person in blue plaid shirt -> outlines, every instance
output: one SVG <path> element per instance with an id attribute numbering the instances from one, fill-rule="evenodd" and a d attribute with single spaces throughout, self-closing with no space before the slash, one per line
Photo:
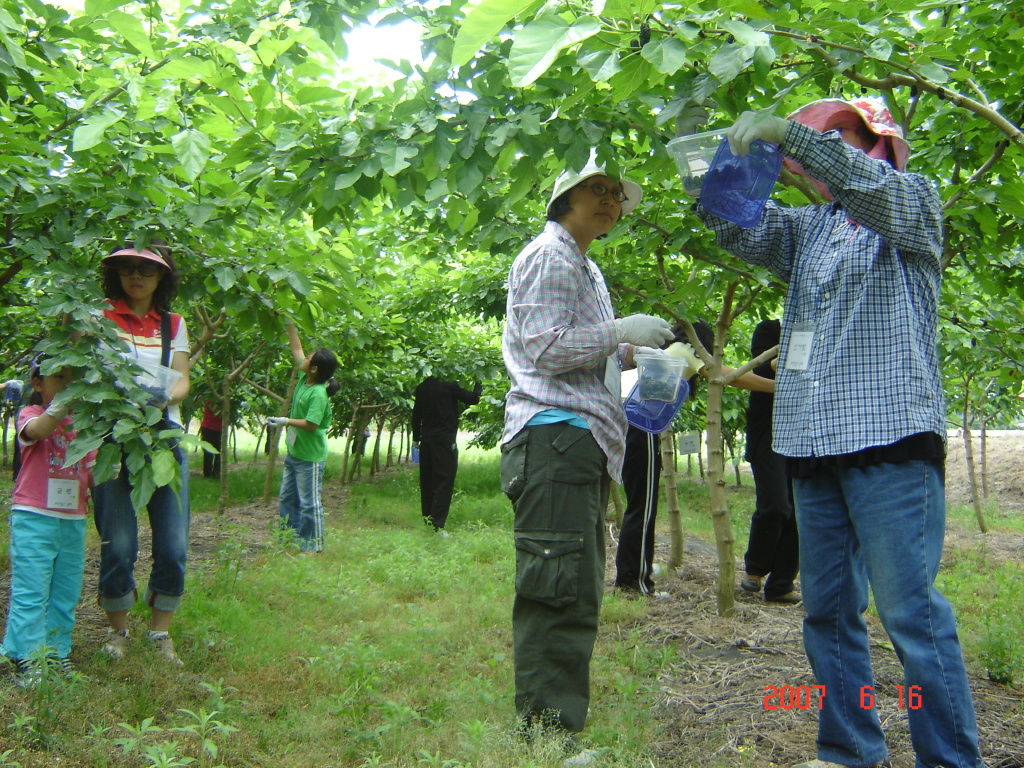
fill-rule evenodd
<path id="1" fill-rule="evenodd" d="M 910 148 L 882 102 L 864 98 L 849 102 L 829 99 L 808 104 L 786 119 L 746 111 L 727 134 L 733 154 L 746 154 L 753 139 L 777 143 L 792 170 L 810 178 L 829 202 L 789 209 L 769 201 L 758 224 L 746 230 L 696 208 L 720 245 L 748 263 L 771 268 L 787 285 L 774 410 L 773 449 L 789 459 L 797 514 L 805 610 L 804 646 L 822 693 L 816 759 L 801 767 L 874 766 L 887 758 L 885 739 L 875 708 L 875 696 L 896 697 L 897 691 L 875 690 L 864 614 L 870 585 L 879 617 L 904 667 L 909 722 L 917 768 L 982 768 L 976 720 L 952 607 L 934 586 L 944 542 L 945 405 L 936 352 L 936 334 L 943 237 L 940 198 L 931 181 L 904 171 Z"/>
<path id="2" fill-rule="evenodd" d="M 567 171 L 558 177 L 550 198 L 544 231 L 523 249 L 512 265 L 508 280 L 507 315 L 501 350 L 512 383 L 506 402 L 501 464 L 502 489 L 513 503 L 516 556 L 515 599 L 513 609 L 515 704 L 527 739 L 540 730 L 552 731 L 575 750 L 575 736 L 584 728 L 589 702 L 589 665 L 596 637 L 604 580 L 605 553 L 604 518 L 611 478 L 621 482 L 626 421 L 619 394 L 620 370 L 631 366 L 637 346 L 656 348 L 673 336 L 666 320 L 643 314 L 616 319 L 602 273 L 586 253 L 593 240 L 608 234 L 623 215 L 631 212 L 641 200 L 641 187 L 627 180 L 610 178 L 593 160 L 580 171 Z M 592 757 L 586 750 L 568 758 L 570 765 L 586 765 Z"/>

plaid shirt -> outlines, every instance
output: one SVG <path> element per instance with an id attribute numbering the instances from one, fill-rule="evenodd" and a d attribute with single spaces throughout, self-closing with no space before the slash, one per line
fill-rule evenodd
<path id="1" fill-rule="evenodd" d="M 748 263 L 769 268 L 790 285 L 785 302 L 774 413 L 773 448 L 788 457 L 833 456 L 890 444 L 918 432 L 946 433 L 945 405 L 936 352 L 937 314 L 942 243 L 940 199 L 933 185 L 921 175 L 901 173 L 845 144 L 837 132 L 821 133 L 792 122 L 782 146 L 784 154 L 800 162 L 809 174 L 827 184 L 837 200 L 832 205 L 780 208 L 770 201 L 758 226 L 746 230 L 711 215 L 698 206 L 698 213 L 716 234 L 719 245 Z M 814 339 L 806 371 L 785 369 L 795 323 L 814 323 Z"/>
<path id="2" fill-rule="evenodd" d="M 501 348 L 512 386 L 506 397 L 505 428 L 500 442 L 505 443 L 519 433 L 531 418 L 544 410 L 559 409 L 579 415 L 587 422 L 596 441 L 606 454 L 609 475 L 620 483 L 626 428 L 625 414 L 618 397 L 603 385 L 607 360 L 614 353 L 620 363 L 628 345 L 617 345 L 613 310 L 602 273 L 595 263 L 581 254 L 574 239 L 559 223 L 548 221 L 543 232 L 520 252 L 509 273 L 506 322 Z"/>

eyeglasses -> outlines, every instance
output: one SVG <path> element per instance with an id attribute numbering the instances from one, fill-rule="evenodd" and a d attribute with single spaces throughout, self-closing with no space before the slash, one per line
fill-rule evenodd
<path id="1" fill-rule="evenodd" d="M 162 269 L 159 265 L 153 262 L 145 261 L 137 263 L 133 263 L 125 261 L 118 261 L 116 267 L 118 274 L 123 277 L 129 277 L 136 273 L 143 277 L 151 277 L 156 275 Z"/>
<path id="2" fill-rule="evenodd" d="M 622 189 L 611 189 L 600 182 L 588 185 L 581 185 L 591 190 L 598 198 L 610 194 L 613 200 L 621 204 L 629 199 Z"/>

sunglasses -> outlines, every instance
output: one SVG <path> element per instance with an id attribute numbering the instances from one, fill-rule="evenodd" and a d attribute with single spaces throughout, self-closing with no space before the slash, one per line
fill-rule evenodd
<path id="1" fill-rule="evenodd" d="M 161 266 L 153 262 L 145 261 L 138 263 L 133 263 L 125 261 L 118 261 L 115 268 L 120 276 L 125 277 L 129 277 L 136 273 L 143 277 L 151 277 L 156 275 L 162 270 Z"/>

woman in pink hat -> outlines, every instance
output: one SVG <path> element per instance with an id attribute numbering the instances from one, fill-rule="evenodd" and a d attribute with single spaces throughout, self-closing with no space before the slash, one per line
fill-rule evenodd
<path id="1" fill-rule="evenodd" d="M 184 587 L 190 523 L 187 459 L 180 446 L 173 449 L 180 465 L 182 482 L 178 493 L 168 486 L 156 488 L 145 510 L 136 510 L 131 499 L 132 487 L 124 465 L 119 474 L 93 488 L 96 527 L 101 537 L 99 603 L 106 612 L 109 624 L 104 650 L 113 659 L 123 658 L 129 647 L 128 614 L 139 598 L 133 572 L 138 553 L 138 512 L 147 511 L 152 532 L 152 571 L 143 599 L 152 610 L 147 640 L 159 657 L 175 666 L 182 666 L 168 631 L 174 614 L 181 602 Z M 179 405 L 189 392 L 189 342 L 184 318 L 169 310 L 180 278 L 168 247 L 137 248 L 130 246 L 116 250 L 102 260 L 104 292 L 110 306 L 103 314 L 114 323 L 131 359 L 144 369 L 158 370 L 169 368 L 180 375 L 169 389 L 154 392 L 150 404 L 162 409 L 168 427 L 181 427 Z"/>
<path id="2" fill-rule="evenodd" d="M 887 758 L 885 739 L 875 708 L 875 700 L 898 698 L 898 691 L 875 686 L 864 617 L 870 584 L 878 614 L 904 667 L 904 697 L 918 768 L 982 768 L 975 714 L 951 606 L 934 586 L 944 539 L 945 403 L 935 347 L 942 253 L 942 213 L 936 187 L 925 177 L 904 172 L 910 148 L 880 100 L 863 98 L 851 101 L 829 99 L 806 105 L 787 119 L 746 111 L 727 134 L 734 154 L 745 154 L 755 138 L 778 144 L 792 169 L 809 177 L 829 203 L 789 209 L 769 201 L 758 224 L 746 230 L 697 208 L 721 246 L 747 262 L 772 269 L 789 287 L 785 302 L 774 409 L 773 450 L 788 458 L 799 529 L 805 649 L 822 692 L 816 759 L 801 768 L 873 767 Z"/>

